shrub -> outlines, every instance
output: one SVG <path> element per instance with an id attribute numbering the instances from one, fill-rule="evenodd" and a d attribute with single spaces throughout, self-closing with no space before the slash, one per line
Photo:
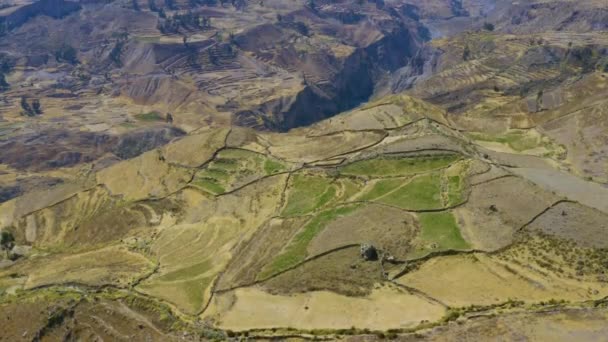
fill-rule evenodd
<path id="1" fill-rule="evenodd" d="M 43 113 L 40 102 L 38 99 L 34 99 L 32 102 L 32 109 L 36 115 L 39 115 Z"/>
<path id="2" fill-rule="evenodd" d="M 2 91 L 7 90 L 10 86 L 8 82 L 6 81 L 5 76 L 3 73 L 0 73 L 0 91 Z"/>
<path id="3" fill-rule="evenodd" d="M 466 61 L 470 58 L 471 53 L 470 48 L 467 44 L 464 48 L 463 55 L 463 60 Z"/>
<path id="4" fill-rule="evenodd" d="M 3 249 L 11 249 L 14 244 L 15 239 L 11 232 L 6 231 L 2 231 L 0 234 L 0 247 Z"/>
<path id="5" fill-rule="evenodd" d="M 70 64 L 74 64 L 78 63 L 77 54 L 77 52 L 75 48 L 67 44 L 64 44 L 58 48 L 55 52 L 55 58 L 57 62 L 66 62 Z"/>

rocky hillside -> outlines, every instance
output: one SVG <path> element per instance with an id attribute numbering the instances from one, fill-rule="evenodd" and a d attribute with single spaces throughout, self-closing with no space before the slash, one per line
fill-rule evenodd
<path id="1" fill-rule="evenodd" d="M 215 2 L 201 6 L 195 2 L 186 4 L 168 2 L 164 4 L 125 2 L 75 4 L 71 2 L 44 0 L 13 9 L 9 7 L 3 19 L 7 33 L 0 40 L 0 48 L 12 62 L 13 71 L 9 76 L 10 91 L 6 95 L 5 118 L 19 114 L 19 98 L 23 95 L 41 100 L 42 107 L 51 107 L 53 101 L 45 98 L 71 98 L 62 109 L 75 114 L 83 111 L 71 108 L 74 102 L 90 102 L 93 94 L 107 99 L 99 110 L 112 111 L 114 103 L 127 101 L 133 108 L 154 108 L 164 113 L 171 112 L 177 125 L 188 131 L 209 122 L 222 124 L 233 123 L 262 129 L 283 130 L 311 123 L 353 107 L 367 100 L 386 73 L 406 65 L 428 37 L 423 26 L 409 16 L 403 4 L 383 4 L 372 2 L 321 1 L 308 4 L 304 1 L 233 2 L 229 5 Z M 87 113 L 99 120 L 107 116 Z"/>

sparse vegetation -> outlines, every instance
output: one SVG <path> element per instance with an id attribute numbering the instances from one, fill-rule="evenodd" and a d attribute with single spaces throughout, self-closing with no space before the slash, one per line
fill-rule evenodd
<path id="1" fill-rule="evenodd" d="M 37 99 L 33 99 L 30 104 L 30 102 L 28 102 L 27 98 L 28 97 L 22 96 L 20 101 L 20 105 L 22 110 L 21 114 L 30 117 L 34 117 L 42 114 L 43 113 L 41 105 L 39 100 Z"/>
<path id="2" fill-rule="evenodd" d="M 6 77 L 5 75 L 9 73 L 13 69 L 14 63 L 14 61 L 10 57 L 5 54 L 0 53 L 0 92 L 8 90 L 10 88 L 10 84 L 7 82 Z M 1 33 L 0 36 L 1 38 Z"/>
<path id="3" fill-rule="evenodd" d="M 181 31 L 203 30 L 207 30 L 211 29 L 212 21 L 210 17 L 200 15 L 199 13 L 194 13 L 189 11 L 182 14 L 177 13 L 171 16 L 166 18 L 163 22 L 159 22 L 158 28 L 163 34 L 174 33 L 172 34 L 183 32 Z"/>
<path id="4" fill-rule="evenodd" d="M 13 248 L 15 244 L 14 241 L 15 241 L 14 237 L 11 232 L 7 231 L 2 231 L 0 234 L 0 249 L 4 251 L 5 252 L 7 257 L 8 257 L 8 252 Z"/>
<path id="5" fill-rule="evenodd" d="M 387 194 L 387 193 L 396 189 L 403 185 L 405 182 L 409 182 L 409 179 L 404 178 L 392 179 L 382 180 L 375 182 L 371 190 L 366 193 L 359 199 L 365 201 L 367 200 L 372 201 L 383 195 Z"/>
<path id="6" fill-rule="evenodd" d="M 471 51 L 469 45 L 465 45 L 463 52 L 463 56 L 462 57 L 464 61 L 468 61 L 471 56 Z"/>
<path id="7" fill-rule="evenodd" d="M 196 174 L 193 184 L 213 194 L 220 194 L 245 184 L 245 183 L 284 171 L 286 167 L 282 162 L 257 153 L 244 150 L 234 149 L 228 149 L 222 151 L 218 154 L 217 158 Z"/>
<path id="8" fill-rule="evenodd" d="M 448 183 L 448 205 L 451 206 L 461 203 L 463 200 L 464 182 L 463 178 L 459 175 L 456 175 L 447 177 Z"/>
<path id="9" fill-rule="evenodd" d="M 198 179 L 193 182 L 194 185 L 198 186 L 204 190 L 209 192 L 215 195 L 223 194 L 226 190 L 219 184 L 218 184 L 216 180 L 208 178 L 200 178 L 202 179 Z"/>
<path id="10" fill-rule="evenodd" d="M 33 101 L 32 99 L 32 107 L 31 105 L 32 111 L 36 114 L 34 115 L 39 115 L 43 113 L 40 102 L 38 99 L 34 99 Z"/>
<path id="11" fill-rule="evenodd" d="M 121 58 L 123 53 L 124 41 L 120 40 L 116 42 L 115 42 L 114 46 L 110 52 L 109 57 L 110 61 L 114 63 L 117 67 L 122 67 L 122 62 Z"/>
<path id="12" fill-rule="evenodd" d="M 307 249 L 308 245 L 313 239 L 325 226 L 329 222 L 339 217 L 353 212 L 358 206 L 350 206 L 335 209 L 331 209 L 320 213 L 309 221 L 294 238 L 286 248 L 284 252 L 280 254 L 268 265 L 264 269 L 258 276 L 258 279 L 263 279 L 269 276 L 293 266 L 304 260 L 307 256 Z"/>
<path id="13" fill-rule="evenodd" d="M 62 44 L 55 52 L 55 58 L 57 62 L 65 62 L 71 64 L 77 64 L 78 62 L 76 49 L 70 45 L 66 44 Z"/>
<path id="14" fill-rule="evenodd" d="M 285 170 L 285 166 L 281 163 L 277 161 L 270 159 L 268 159 L 264 161 L 264 170 L 267 175 L 269 175 L 284 171 Z"/>
<path id="15" fill-rule="evenodd" d="M 528 150 L 544 145 L 548 147 L 548 144 L 542 141 L 538 137 L 526 134 L 526 132 L 522 131 L 512 131 L 507 133 L 498 135 L 490 135 L 479 133 L 471 133 L 470 135 L 473 139 L 483 141 L 497 142 L 503 144 L 507 145 L 514 150 L 520 152 Z"/>
<path id="16" fill-rule="evenodd" d="M 320 175 L 295 174 L 292 178 L 291 184 L 287 199 L 287 203 L 281 214 L 285 216 L 294 216 L 308 214 L 322 207 L 334 198 L 336 193 L 336 189 L 329 179 Z"/>
<path id="17" fill-rule="evenodd" d="M 438 209 L 442 207 L 441 200 L 440 175 L 438 172 L 425 175 L 417 176 L 408 183 L 400 187 L 394 191 L 380 198 L 373 200 L 406 209 L 413 210 Z"/>
<path id="18" fill-rule="evenodd" d="M 2 73 L 0 73 L 0 92 L 3 91 L 4 91 L 10 88 L 10 84 L 6 81 L 5 75 Z"/>
<path id="19" fill-rule="evenodd" d="M 143 113 L 135 115 L 136 120 L 152 122 L 157 121 L 164 121 L 165 119 L 160 112 L 156 111 L 149 111 L 151 112 Z"/>
<path id="20" fill-rule="evenodd" d="M 439 169 L 445 167 L 458 160 L 459 156 L 455 155 L 430 155 L 432 156 L 412 157 L 384 157 L 359 161 L 353 163 L 341 168 L 341 173 L 348 175 L 379 177 L 388 176 L 401 176 L 426 172 Z"/>
<path id="21" fill-rule="evenodd" d="M 420 235 L 422 248 L 416 251 L 416 254 L 435 251 L 448 250 L 464 250 L 470 248 L 469 244 L 462 238 L 459 228 L 451 212 L 441 212 L 439 213 L 425 213 L 419 214 L 419 217 L 422 229 Z"/>

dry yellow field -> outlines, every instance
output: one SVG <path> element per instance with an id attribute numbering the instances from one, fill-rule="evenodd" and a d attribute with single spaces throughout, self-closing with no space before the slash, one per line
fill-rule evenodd
<path id="1" fill-rule="evenodd" d="M 298 329 L 347 329 L 353 326 L 363 328 L 387 330 L 394 328 L 404 328 L 416 326 L 423 321 L 432 321 L 440 319 L 445 312 L 445 308 L 427 300 L 390 287 L 382 287 L 372 292 L 367 298 L 353 298 L 339 295 L 329 292 L 314 292 L 289 296 L 279 296 L 271 295 L 254 288 L 237 290 L 232 293 L 223 294 L 214 299 L 209 310 L 204 316 L 212 319 L 218 314 L 217 324 L 225 329 L 244 330 L 255 328 L 290 327 Z"/>

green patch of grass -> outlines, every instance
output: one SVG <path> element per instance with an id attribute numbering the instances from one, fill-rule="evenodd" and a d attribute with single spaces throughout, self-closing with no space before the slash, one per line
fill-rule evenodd
<path id="1" fill-rule="evenodd" d="M 459 155 L 452 154 L 448 155 L 442 155 L 415 157 L 383 157 L 372 159 L 358 161 L 350 164 L 341 169 L 341 173 L 346 175 L 367 176 L 375 177 L 408 175 L 418 173 L 426 172 L 445 167 L 459 159 Z"/>
<path id="2" fill-rule="evenodd" d="M 209 277 L 202 277 L 173 281 L 159 281 L 155 278 L 151 283 L 141 284 L 137 287 L 143 291 L 154 296 L 161 297 L 167 301 L 172 303 L 185 310 L 192 313 L 200 310 L 204 302 L 206 289 L 210 286 L 214 278 L 213 275 Z"/>
<path id="3" fill-rule="evenodd" d="M 130 129 L 138 127 L 137 126 L 137 125 L 131 122 L 123 122 L 125 123 L 121 123 L 120 126 L 122 126 L 122 127 Z"/>
<path id="4" fill-rule="evenodd" d="M 165 119 L 163 115 L 156 111 L 151 111 L 151 112 L 134 115 L 137 120 L 144 121 L 152 122 L 155 121 L 164 121 Z"/>
<path id="5" fill-rule="evenodd" d="M 194 185 L 198 186 L 204 190 L 209 192 L 213 194 L 221 194 L 225 192 L 225 190 L 223 187 L 212 180 L 208 179 L 198 179 L 194 181 Z"/>
<path id="6" fill-rule="evenodd" d="M 464 188 L 463 180 L 461 176 L 448 176 L 448 202 L 449 200 L 448 206 L 452 206 L 461 203 L 463 199 L 463 186 Z"/>
<path id="7" fill-rule="evenodd" d="M 525 132 L 517 131 L 513 131 L 505 134 L 495 135 L 489 135 L 481 133 L 470 133 L 471 138 L 475 140 L 491 142 L 495 142 L 507 145 L 514 150 L 519 152 L 535 148 L 542 144 L 536 137 L 527 135 Z"/>
<path id="8" fill-rule="evenodd" d="M 157 279 L 161 281 L 171 281 L 190 278 L 195 277 L 211 269 L 212 265 L 208 260 L 174 271 L 167 273 Z"/>
<path id="9" fill-rule="evenodd" d="M 345 207 L 337 208 L 325 211 L 316 216 L 312 219 L 303 227 L 302 231 L 297 234 L 282 254 L 278 255 L 271 263 L 266 266 L 258 276 L 258 279 L 264 279 L 269 276 L 293 266 L 304 260 L 307 256 L 307 250 L 309 243 L 313 240 L 316 235 L 320 233 L 327 224 L 337 218 L 348 214 L 356 210 L 358 206 Z"/>
<path id="10" fill-rule="evenodd" d="M 336 195 L 336 188 L 332 186 L 331 186 L 327 188 L 327 189 L 319 199 L 319 200 L 313 210 L 324 206 L 332 200 Z"/>
<path id="11" fill-rule="evenodd" d="M 156 43 L 160 42 L 160 36 L 136 36 L 135 39 L 136 40 L 141 42 L 152 43 Z"/>
<path id="12" fill-rule="evenodd" d="M 355 195 L 360 191 L 362 186 L 357 182 L 347 178 L 339 179 L 342 186 L 343 190 L 340 200 L 342 201 L 346 201 L 347 200 L 351 197 Z"/>
<path id="13" fill-rule="evenodd" d="M 483 42 L 491 42 L 495 41 L 495 37 L 496 38 L 494 34 L 487 32 L 479 32 L 477 36 L 478 39 Z"/>
<path id="14" fill-rule="evenodd" d="M 440 177 L 439 173 L 431 173 L 433 174 L 424 175 L 416 177 L 407 184 L 397 190 L 378 200 L 379 202 L 399 207 L 404 209 L 415 210 L 438 209 L 442 207 L 441 202 L 441 192 Z"/>
<path id="15" fill-rule="evenodd" d="M 220 156 L 211 162 L 207 168 L 212 168 L 221 169 L 227 171 L 234 171 L 238 170 L 239 166 L 239 164 L 238 159 L 230 159 L 224 158 Z"/>
<path id="16" fill-rule="evenodd" d="M 226 149 L 218 153 L 217 157 L 196 174 L 194 184 L 209 190 L 216 194 L 222 193 L 235 188 L 255 179 L 279 172 L 286 168 L 283 164 L 262 154 L 240 149 Z"/>
<path id="17" fill-rule="evenodd" d="M 218 181 L 227 181 L 230 177 L 229 173 L 225 170 L 223 169 L 208 167 L 198 174 L 200 178 L 207 178 L 214 179 Z"/>
<path id="18" fill-rule="evenodd" d="M 434 249 L 429 249 L 423 248 L 415 253 L 425 255 L 427 252 L 441 250 L 465 250 L 470 248 L 469 244 L 463 239 L 456 221 L 451 212 L 442 212 L 438 213 L 423 213 L 419 215 L 419 217 L 422 228 L 420 235 L 421 239 L 425 245 L 435 244 Z"/>
<path id="19" fill-rule="evenodd" d="M 195 307 L 199 308 L 203 305 L 205 289 L 211 284 L 213 278 L 209 277 L 208 278 L 194 279 L 182 282 L 181 286 L 186 293 L 188 298 L 190 302 L 195 304 Z"/>
<path id="20" fill-rule="evenodd" d="M 410 181 L 406 179 L 390 179 L 388 180 L 381 180 L 375 183 L 371 190 L 362 196 L 360 200 L 366 201 L 373 200 L 388 193 L 389 192 L 396 189 L 401 186 L 405 182 Z"/>
<path id="21" fill-rule="evenodd" d="M 316 176 L 296 174 L 293 178 L 288 197 L 287 204 L 282 213 L 283 216 L 294 216 L 307 214 L 323 206 L 333 199 L 336 191 L 330 179 L 320 176 Z"/>
<path id="22" fill-rule="evenodd" d="M 281 163 L 277 161 L 270 159 L 266 159 L 264 162 L 264 171 L 266 175 L 269 175 L 284 171 L 285 170 L 285 166 Z"/>
<path id="23" fill-rule="evenodd" d="M 535 148 L 539 145 L 539 141 L 535 138 L 531 137 L 522 137 L 520 138 L 514 137 L 508 143 L 511 148 L 517 151 L 523 151 Z"/>

